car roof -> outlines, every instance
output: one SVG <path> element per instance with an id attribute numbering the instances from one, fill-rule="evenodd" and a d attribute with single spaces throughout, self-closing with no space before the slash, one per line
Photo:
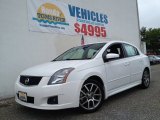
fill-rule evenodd
<path id="1" fill-rule="evenodd" d="M 117 43 L 124 43 L 129 44 L 137 48 L 136 46 L 130 43 L 125 41 L 115 40 L 109 40 L 105 41 L 99 42 L 84 44 L 87 45 L 91 44 L 104 43 L 108 43 L 106 44 L 110 43 L 108 44 Z"/>

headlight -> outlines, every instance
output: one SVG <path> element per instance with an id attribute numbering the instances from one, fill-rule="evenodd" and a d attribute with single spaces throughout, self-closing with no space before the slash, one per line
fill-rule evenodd
<path id="1" fill-rule="evenodd" d="M 48 83 L 48 85 L 59 84 L 65 83 L 68 76 L 71 72 L 72 70 L 73 72 L 74 68 L 66 68 L 59 70 L 52 75 Z"/>

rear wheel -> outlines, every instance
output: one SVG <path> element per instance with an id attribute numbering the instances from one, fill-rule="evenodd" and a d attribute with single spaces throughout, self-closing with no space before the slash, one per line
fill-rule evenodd
<path id="1" fill-rule="evenodd" d="M 93 112 L 99 109 L 101 106 L 103 102 L 104 98 L 103 85 L 100 85 L 102 84 L 94 80 L 88 80 L 90 81 L 86 81 L 83 85 L 80 92 L 80 106 L 81 110 L 83 110 L 85 112 Z"/>
<path id="2" fill-rule="evenodd" d="M 142 80 L 142 84 L 141 85 L 143 89 L 144 87 L 144 89 L 149 87 L 150 83 L 150 75 L 149 70 L 145 69 L 143 73 Z"/>

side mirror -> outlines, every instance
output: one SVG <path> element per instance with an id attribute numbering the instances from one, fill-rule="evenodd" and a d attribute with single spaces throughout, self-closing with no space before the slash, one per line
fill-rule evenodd
<path id="1" fill-rule="evenodd" d="M 119 58 L 120 57 L 119 54 L 111 53 L 110 53 L 106 55 L 106 58 L 107 60 Z"/>

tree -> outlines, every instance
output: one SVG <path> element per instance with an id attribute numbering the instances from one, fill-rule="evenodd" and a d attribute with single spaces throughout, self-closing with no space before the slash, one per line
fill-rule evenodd
<path id="1" fill-rule="evenodd" d="M 140 32 L 141 34 L 141 41 L 145 41 L 146 43 L 147 48 L 147 52 L 150 52 L 156 54 L 160 54 L 160 28 L 151 28 L 147 29 L 146 27 L 142 27 Z"/>

